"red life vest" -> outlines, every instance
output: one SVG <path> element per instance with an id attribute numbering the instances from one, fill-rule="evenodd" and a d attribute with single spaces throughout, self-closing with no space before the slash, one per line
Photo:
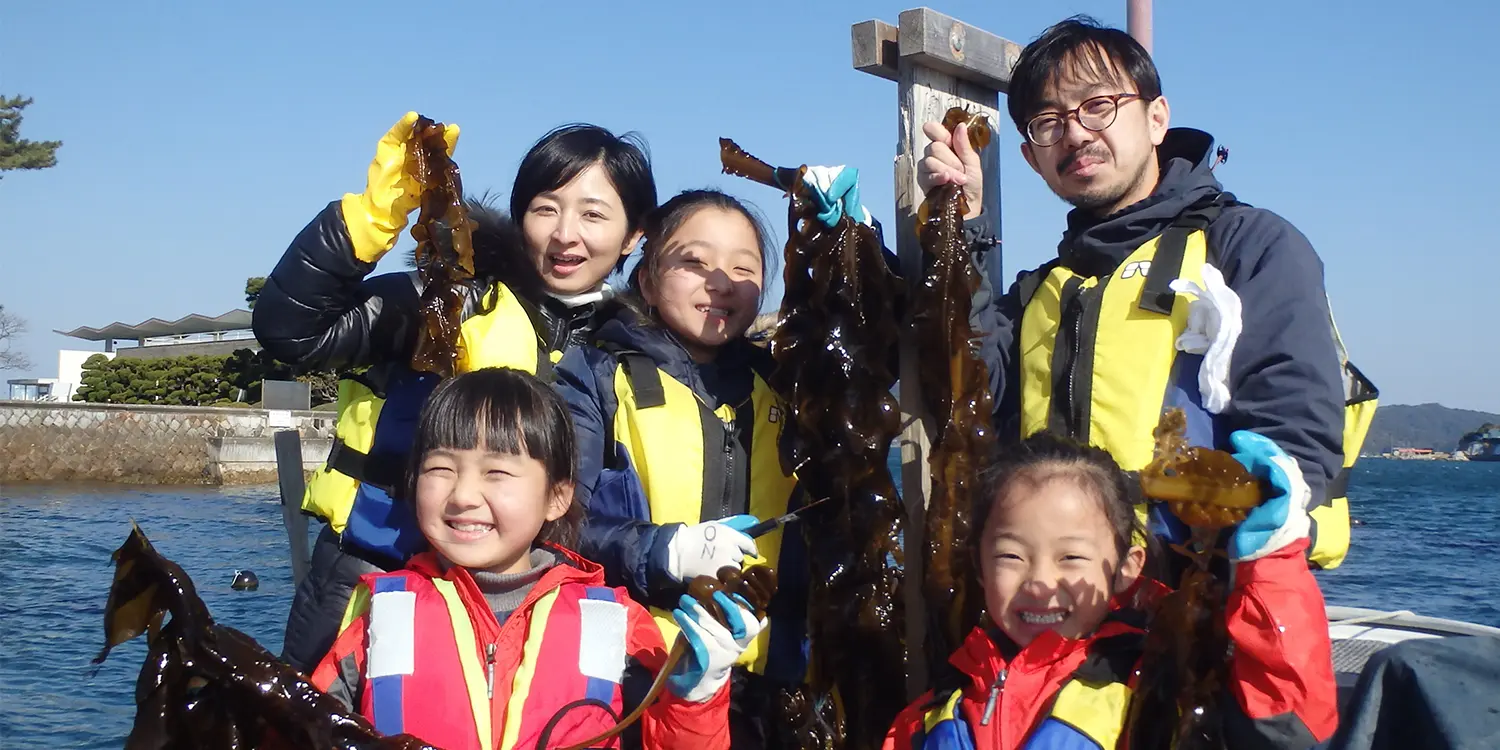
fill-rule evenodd
<path id="1" fill-rule="evenodd" d="M 441 573 L 431 553 L 414 558 L 406 571 L 366 575 L 361 581 L 370 593 L 365 680 L 360 709 L 382 734 L 410 733 L 445 749 L 492 748 L 531 750 L 545 730 L 548 748 L 581 741 L 612 726 L 614 719 L 599 703 L 620 715 L 622 703 L 620 684 L 631 650 L 632 617 L 625 591 L 602 586 L 595 565 L 591 574 L 572 565 L 578 558 L 566 559 L 547 573 L 501 627 L 471 577 L 462 567 Z M 599 702 L 565 708 L 585 698 Z"/>

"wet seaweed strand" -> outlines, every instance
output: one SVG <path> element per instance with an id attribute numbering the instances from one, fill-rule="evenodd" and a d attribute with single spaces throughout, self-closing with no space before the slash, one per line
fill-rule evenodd
<path id="1" fill-rule="evenodd" d="M 1131 700 L 1125 730 L 1131 750 L 1218 750 L 1224 747 L 1222 701 L 1233 699 L 1228 692 L 1230 641 L 1225 616 L 1228 587 L 1209 567 L 1212 557 L 1223 554 L 1219 530 L 1243 521 L 1247 513 L 1262 501 L 1260 483 L 1229 453 L 1190 446 L 1185 439 L 1186 418 L 1181 409 L 1169 409 L 1153 432 L 1156 442 L 1153 461 L 1139 473 L 1144 497 L 1166 503 L 1173 513 L 1193 530 L 1187 546 L 1173 546 L 1190 560 L 1175 590 L 1161 599 L 1151 616 L 1137 685 Z"/>
<path id="2" fill-rule="evenodd" d="M 419 116 L 408 147 L 412 156 L 406 163 L 421 190 L 420 210 L 410 232 L 417 243 L 415 254 L 416 263 L 423 285 L 419 306 L 422 322 L 412 360 L 413 369 L 447 377 L 453 375 L 464 353 L 460 330 L 463 307 L 468 294 L 468 282 L 474 278 L 473 221 L 469 219 L 464 203 L 459 168 L 447 154 L 443 124 Z"/>
<path id="3" fill-rule="evenodd" d="M 777 169 L 749 155 L 728 139 L 720 139 L 724 171 L 782 189 L 790 195 L 782 308 L 770 345 L 776 367 L 769 384 L 787 399 L 791 413 L 791 464 L 807 497 L 830 497 L 832 501 L 807 513 L 801 526 L 807 543 L 811 580 L 808 620 L 811 643 L 810 690 L 789 691 L 782 696 L 777 722 L 783 740 L 796 747 L 876 748 L 904 702 L 905 668 L 901 584 L 903 510 L 886 465 L 888 447 L 899 430 L 899 410 L 892 394 L 901 284 L 887 269 L 875 231 L 846 217 L 831 229 L 820 222 L 801 182 L 806 169 Z M 834 687 L 843 711 L 834 712 Z"/>
<path id="4" fill-rule="evenodd" d="M 1191 527 L 1217 529 L 1239 523 L 1262 499 L 1260 483 L 1229 453 L 1190 446 L 1185 439 L 1186 418 L 1181 409 L 1172 409 L 1165 413 L 1153 433 L 1156 443 L 1153 459 L 1140 473 L 1141 490 L 1146 497 L 1166 503 L 1175 516 Z"/>
<path id="5" fill-rule="evenodd" d="M 972 591 L 976 583 L 966 545 L 970 533 L 969 518 L 978 472 L 995 443 L 991 422 L 994 409 L 987 368 L 977 349 L 977 333 L 970 328 L 971 301 L 981 281 L 970 259 L 962 224 L 969 207 L 960 185 L 935 186 L 918 209 L 918 234 L 924 257 L 925 272 L 912 304 L 921 391 L 933 430 L 928 462 L 932 485 L 925 518 L 923 594 L 933 621 L 925 648 L 929 663 L 942 664 L 978 620 L 980 599 Z M 977 152 L 987 147 L 991 134 L 986 118 L 955 107 L 946 114 L 943 125 L 951 132 L 960 124 L 967 124 L 970 143 Z"/>
<path id="6" fill-rule="evenodd" d="M 149 649 L 137 682 L 135 721 L 124 747 L 170 750 L 197 748 L 251 749 L 266 747 L 294 750 L 434 750 L 410 734 L 382 738 L 364 718 L 347 710 L 337 700 L 314 688 L 301 674 L 276 658 L 243 632 L 215 623 L 184 570 L 155 551 L 141 530 L 133 525 L 129 537 L 113 555 L 115 573 L 104 615 L 105 645 L 93 663 L 103 663 L 112 648 L 146 633 Z"/>

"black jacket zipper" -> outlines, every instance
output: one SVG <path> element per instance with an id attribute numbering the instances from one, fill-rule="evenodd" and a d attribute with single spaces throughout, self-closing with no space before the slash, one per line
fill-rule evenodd
<path id="1" fill-rule="evenodd" d="M 1066 405 L 1060 412 L 1065 415 L 1067 432 L 1070 436 L 1077 437 L 1079 430 L 1079 413 L 1076 397 L 1076 379 L 1078 359 L 1080 355 L 1083 311 L 1083 297 L 1087 290 L 1081 290 L 1070 301 L 1061 325 L 1064 330 L 1069 330 L 1065 377 L 1066 383 L 1065 392 L 1061 395 Z"/>
<path id="2" fill-rule="evenodd" d="M 730 516 L 734 498 L 732 496 L 735 487 L 734 476 L 735 460 L 734 449 L 738 442 L 737 438 L 738 432 L 736 423 L 732 421 L 724 425 L 724 478 L 722 490 L 719 519 Z"/>

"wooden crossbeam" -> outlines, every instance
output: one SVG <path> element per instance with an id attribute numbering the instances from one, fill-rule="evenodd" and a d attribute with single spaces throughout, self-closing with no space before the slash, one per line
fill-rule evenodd
<path id="1" fill-rule="evenodd" d="M 854 24 L 851 29 L 853 67 L 857 70 L 894 81 L 898 80 L 898 59 L 907 57 L 916 65 L 932 69 L 999 93 L 1008 92 L 1010 76 L 1022 49 L 1018 44 L 928 8 L 919 8 L 901 12 L 898 26 L 877 19 Z"/>
<path id="2" fill-rule="evenodd" d="M 899 57 L 898 27 L 879 20 L 870 20 L 854 24 L 851 30 L 853 57 L 853 67 L 859 71 L 869 73 L 888 80 L 896 81 L 898 76 L 897 61 Z"/>
<path id="3" fill-rule="evenodd" d="M 902 11 L 899 20 L 899 54 L 919 66 L 942 72 L 985 89 L 1000 93 L 1008 91 L 1011 71 L 1020 55 L 1021 47 L 1015 43 L 927 8 Z"/>

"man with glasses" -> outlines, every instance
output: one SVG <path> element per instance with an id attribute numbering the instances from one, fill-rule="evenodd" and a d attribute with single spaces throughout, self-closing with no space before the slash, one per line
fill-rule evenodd
<path id="1" fill-rule="evenodd" d="M 995 304 L 1001 323 L 985 337 L 986 359 L 1003 363 L 992 373 L 999 435 L 1013 440 L 1047 428 L 1108 449 L 1126 470 L 1140 470 L 1153 459 L 1153 429 L 1167 408 L 1183 408 L 1190 443 L 1231 450 L 1230 433 L 1246 429 L 1266 437 L 1295 459 L 1284 482 L 1295 497 L 1307 491 L 1312 533 L 1307 557 L 1314 566 L 1333 567 L 1341 562 L 1348 547 L 1348 513 L 1342 485 L 1364 433 L 1356 428 L 1345 445 L 1346 390 L 1369 384 L 1344 359 L 1325 296 L 1322 263 L 1306 238 L 1283 217 L 1236 201 L 1215 179 L 1213 137 L 1199 130 L 1169 127 L 1170 109 L 1151 56 L 1126 33 L 1077 17 L 1051 27 L 1024 49 L 1012 74 L 1007 110 L 1023 137 L 1022 156 L 1056 194 L 1073 206 L 1055 259 L 1021 277 Z M 950 137 L 937 122 L 923 127 L 932 140 L 918 168 L 921 188 L 952 182 L 962 184 L 976 216 L 981 205 L 981 163 L 961 131 Z M 1263 547 L 1242 554 L 1263 554 L 1310 526 L 1299 506 L 1268 528 Z M 1171 540 L 1186 531 L 1167 511 L 1152 508 L 1151 530 Z M 1350 412 L 1352 426 L 1368 425 L 1372 401 Z"/>

